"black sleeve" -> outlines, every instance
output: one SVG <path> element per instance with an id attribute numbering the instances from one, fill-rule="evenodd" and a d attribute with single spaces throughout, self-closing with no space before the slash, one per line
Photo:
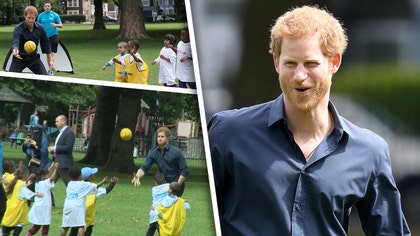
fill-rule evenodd
<path id="1" fill-rule="evenodd" d="M 26 143 L 24 142 L 22 145 L 22 150 L 25 154 L 26 153 L 27 147 Z"/>
<path id="2" fill-rule="evenodd" d="M 107 194 L 112 191 L 115 185 L 115 183 L 114 182 L 110 182 L 108 186 L 106 188 L 106 194 Z"/>

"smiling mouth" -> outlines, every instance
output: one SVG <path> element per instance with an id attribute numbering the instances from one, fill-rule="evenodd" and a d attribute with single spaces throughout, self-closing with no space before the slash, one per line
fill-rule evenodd
<path id="1" fill-rule="evenodd" d="M 296 90 L 300 92 L 304 92 L 309 90 L 309 88 L 296 88 Z"/>

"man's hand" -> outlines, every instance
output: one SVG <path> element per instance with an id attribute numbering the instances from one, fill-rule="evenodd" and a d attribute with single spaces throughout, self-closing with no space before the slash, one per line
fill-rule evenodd
<path id="1" fill-rule="evenodd" d="M 55 71 L 55 67 L 53 58 L 53 54 L 51 53 L 46 55 L 48 56 L 47 57 L 49 66 L 49 70 L 51 71 Z"/>
<path id="2" fill-rule="evenodd" d="M 13 50 L 13 56 L 17 58 L 18 59 L 22 59 L 22 58 L 19 54 L 19 49 L 15 48 Z"/>
<path id="3" fill-rule="evenodd" d="M 141 185 L 140 178 L 135 174 L 137 173 L 133 173 L 134 175 L 132 181 L 131 181 L 134 186 L 136 187 Z"/>
<path id="4" fill-rule="evenodd" d="M 113 183 L 117 183 L 119 181 L 118 177 L 115 176 L 111 178 L 111 182 Z"/>
<path id="5" fill-rule="evenodd" d="M 53 62 L 51 63 L 49 63 L 49 67 L 50 71 L 55 71 L 55 66 Z"/>
<path id="6" fill-rule="evenodd" d="M 109 180 L 109 179 L 106 175 L 102 180 L 101 182 L 103 183 L 107 183 Z"/>

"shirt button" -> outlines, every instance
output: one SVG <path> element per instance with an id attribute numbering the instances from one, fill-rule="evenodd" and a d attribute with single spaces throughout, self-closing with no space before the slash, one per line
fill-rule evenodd
<path id="1" fill-rule="evenodd" d="M 305 174 L 306 173 L 306 169 L 302 169 L 304 170 L 301 170 L 301 174 Z"/>
<path id="2" fill-rule="evenodd" d="M 295 207 L 296 210 L 299 211 L 301 210 L 301 208 L 299 204 L 296 204 Z"/>

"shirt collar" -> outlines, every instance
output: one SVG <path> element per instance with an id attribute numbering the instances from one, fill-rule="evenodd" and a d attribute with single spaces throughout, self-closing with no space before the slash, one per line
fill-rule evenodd
<path id="1" fill-rule="evenodd" d="M 270 111 L 269 110 L 268 121 L 267 126 L 269 127 L 278 122 L 284 122 L 286 121 L 285 117 L 284 100 L 284 94 L 281 94 L 278 98 L 273 101 L 272 104 Z M 328 108 L 331 113 L 334 120 L 335 126 L 336 131 L 337 131 L 339 136 L 341 137 L 343 133 L 344 132 L 348 134 L 350 137 L 353 134 L 351 130 L 346 124 L 343 120 L 344 118 L 339 115 L 334 105 L 331 101 L 329 101 Z"/>
<path id="2" fill-rule="evenodd" d="M 273 101 L 272 104 L 271 108 L 269 112 L 268 121 L 268 127 L 269 127 L 281 120 L 285 120 L 284 107 L 284 98 L 282 93 L 278 98 Z"/>
<path id="3" fill-rule="evenodd" d="M 169 144 L 168 142 L 164 147 L 163 150 L 164 148 L 165 152 L 168 150 L 170 145 Z M 159 145 L 156 146 L 160 151 L 161 149 Z"/>
<path id="4" fill-rule="evenodd" d="M 67 127 L 68 126 L 64 126 L 63 128 L 59 130 L 60 133 L 64 131 Z"/>
<path id="5" fill-rule="evenodd" d="M 29 29 L 28 26 L 24 20 L 23 25 L 24 29 Z M 34 28 L 38 28 L 39 26 L 37 22 L 34 22 Z"/>

